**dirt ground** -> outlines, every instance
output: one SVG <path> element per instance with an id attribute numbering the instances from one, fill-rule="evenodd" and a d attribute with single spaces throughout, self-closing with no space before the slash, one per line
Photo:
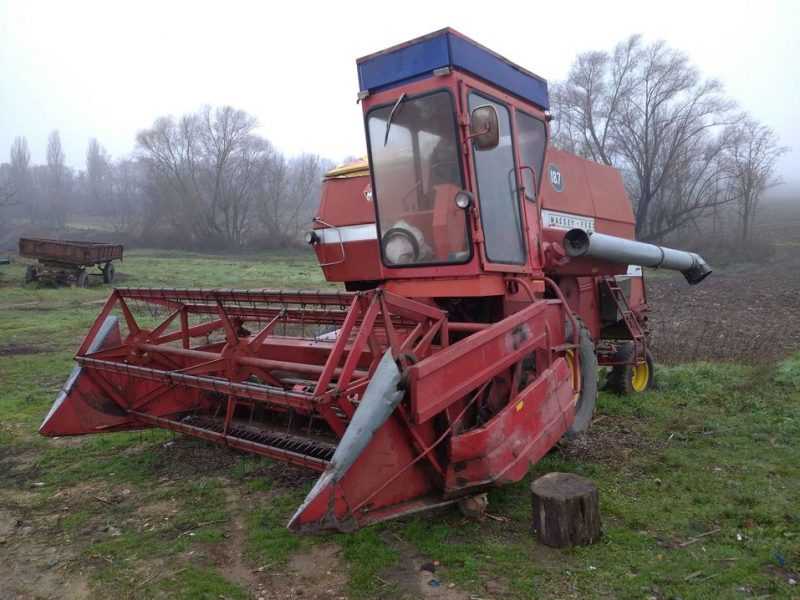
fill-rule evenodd
<path id="1" fill-rule="evenodd" d="M 0 448 L 0 600 L 163 597 L 145 588 L 153 580 L 179 575 L 181 570 L 166 566 L 163 561 L 140 558 L 135 561 L 136 582 L 124 589 L 90 587 L 90 573 L 127 558 L 87 554 L 87 546 L 119 538 L 121 531 L 132 526 L 147 528 L 153 523 L 178 518 L 180 482 L 202 475 L 219 475 L 228 515 L 220 543 L 208 545 L 199 563 L 212 567 L 254 600 L 343 600 L 347 598 L 348 569 L 342 558 L 342 546 L 329 542 L 316 543 L 292 554 L 286 565 L 260 564 L 247 555 L 248 512 L 252 506 L 267 505 L 272 499 L 272 492 L 250 492 L 241 481 L 224 477 L 242 460 L 239 454 L 180 436 L 173 442 L 145 449 L 160 454 L 155 462 L 161 496 L 174 498 L 152 502 L 144 490 L 97 481 L 65 487 L 45 500 L 37 491 L 45 485 L 38 480 L 41 474 L 36 451 L 17 453 L 10 446 Z M 435 562 L 400 540 L 386 540 L 398 548 L 400 556 L 393 567 L 385 571 L 380 579 L 390 593 L 378 597 L 408 599 L 429 598 L 448 600 L 470 600 L 478 597 L 459 590 L 437 575 Z M 302 470 L 270 463 L 250 477 L 275 475 L 279 489 L 291 489 L 313 476 Z M 74 512 L 88 508 L 92 515 L 76 529 L 64 524 Z M 178 558 L 185 566 L 199 559 L 193 550 Z M 177 597 L 193 598 L 193 593 L 185 591 Z M 71 444 L 71 440 L 58 440 L 54 443 Z M 205 593 L 204 598 L 218 598 Z M 193 535 L 192 529 L 183 533 Z M 234 597 L 221 594 L 219 598 Z"/>
<path id="2" fill-rule="evenodd" d="M 653 352 L 657 362 L 672 364 L 698 360 L 742 362 L 746 364 L 763 363 L 780 359 L 800 346 L 800 203 L 784 203 L 766 207 L 755 234 L 759 241 L 772 245 L 774 253 L 765 263 L 751 262 L 723 266 L 697 286 L 688 286 L 681 275 L 662 273 L 649 277 L 647 283 L 648 301 L 652 307 L 651 328 L 653 335 Z"/>
<path id="3" fill-rule="evenodd" d="M 783 251 L 765 265 L 750 264 L 734 266 L 713 274 L 698 286 L 688 286 L 681 276 L 652 277 L 647 281 L 648 301 L 652 307 L 651 324 L 653 335 L 653 352 L 657 362 L 673 364 L 698 360 L 729 360 L 747 363 L 772 361 L 783 357 L 800 345 L 800 247 L 791 252 Z"/>

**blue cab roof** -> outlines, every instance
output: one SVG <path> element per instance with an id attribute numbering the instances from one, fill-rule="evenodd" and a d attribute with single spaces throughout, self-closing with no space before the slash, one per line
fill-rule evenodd
<path id="1" fill-rule="evenodd" d="M 520 67 L 450 28 L 447 28 L 356 60 L 361 92 L 375 92 L 431 75 L 434 70 L 446 67 L 460 69 L 525 100 L 532 102 L 543 110 L 549 110 L 549 98 L 546 80 Z"/>

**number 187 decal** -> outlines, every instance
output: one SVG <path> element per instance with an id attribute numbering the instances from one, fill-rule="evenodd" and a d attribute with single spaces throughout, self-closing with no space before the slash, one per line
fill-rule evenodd
<path id="1" fill-rule="evenodd" d="M 558 167 L 554 164 L 549 164 L 549 174 L 550 182 L 555 191 L 559 192 L 563 191 L 563 181 L 561 173 Z"/>

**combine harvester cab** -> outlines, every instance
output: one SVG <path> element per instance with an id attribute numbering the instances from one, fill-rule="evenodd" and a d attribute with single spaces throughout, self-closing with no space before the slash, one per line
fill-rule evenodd
<path id="1" fill-rule="evenodd" d="M 680 269 L 692 283 L 707 275 L 705 263 L 695 255 L 633 242 L 633 215 L 618 172 L 548 148 L 547 82 L 448 28 L 357 61 L 369 156 L 365 161 L 331 171 L 324 182 L 319 214 L 307 236 L 328 280 L 345 284 L 342 292 L 242 290 L 116 289 L 76 354 L 77 365 L 40 429 L 43 435 L 74 435 L 150 427 L 169 429 L 320 472 L 320 478 L 288 524 L 294 530 L 345 530 L 462 500 L 495 485 L 517 481 L 563 436 L 579 433 L 589 425 L 595 401 L 597 361 L 630 370 L 647 363 L 646 304 L 642 277 L 628 277 L 629 263 Z"/>

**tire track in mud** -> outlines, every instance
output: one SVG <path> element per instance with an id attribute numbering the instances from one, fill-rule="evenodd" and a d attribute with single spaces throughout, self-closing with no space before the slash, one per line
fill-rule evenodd
<path id="1" fill-rule="evenodd" d="M 257 598 L 264 587 L 264 577 L 259 577 L 260 573 L 249 566 L 246 562 L 244 557 L 247 541 L 245 518 L 240 509 L 241 497 L 227 483 L 224 488 L 228 510 L 231 517 L 227 535 L 224 542 L 221 570 L 225 577 L 249 592 L 252 597 Z"/>
<path id="2" fill-rule="evenodd" d="M 287 567 L 280 569 L 268 565 L 256 565 L 247 560 L 246 555 L 248 527 L 244 505 L 253 506 L 255 498 L 243 498 L 237 489 L 228 485 L 225 489 L 226 501 L 230 517 L 230 522 L 225 540 L 218 556 L 218 568 L 225 577 L 245 590 L 255 600 L 345 600 L 347 596 L 345 589 L 348 580 L 346 566 L 341 559 L 341 549 L 336 543 L 319 543 L 291 555 Z M 257 501 L 269 501 L 260 497 Z"/>

